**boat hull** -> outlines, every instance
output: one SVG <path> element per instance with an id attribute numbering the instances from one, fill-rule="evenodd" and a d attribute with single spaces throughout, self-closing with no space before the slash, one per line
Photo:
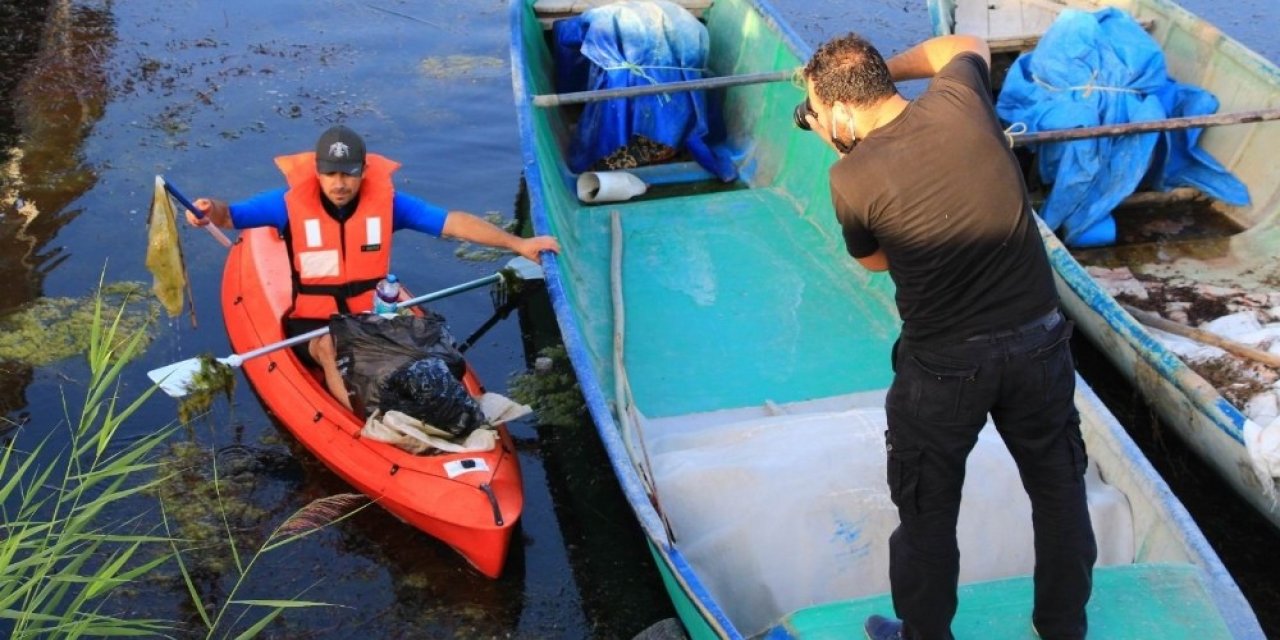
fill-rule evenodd
<path id="1" fill-rule="evenodd" d="M 1099 349 L 1159 413 L 1163 423 L 1216 471 L 1221 478 L 1275 526 L 1280 528 L 1279 472 L 1258 461 L 1280 454 L 1260 448 L 1262 426 L 1254 422 L 1119 306 L 1056 237 L 1045 229 L 1043 235 L 1055 270 L 1056 284 L 1065 310 L 1088 339 Z M 1138 246 L 1118 253 L 1110 262 L 1153 275 L 1176 275 L 1188 282 L 1229 287 L 1261 283 L 1275 270 L 1273 257 L 1280 246 L 1275 227 L 1280 214 L 1280 163 L 1274 162 L 1274 150 L 1280 143 L 1280 123 L 1271 122 L 1205 129 L 1200 145 L 1247 184 L 1252 204 L 1241 207 L 1215 205 L 1214 209 L 1246 230 L 1228 241 L 1186 242 L 1160 250 Z M 1220 99 L 1222 113 L 1280 107 L 1280 69 L 1233 40 L 1208 23 L 1167 0 L 1073 0 L 1067 5 L 1085 8 L 1114 6 L 1152 25 L 1151 34 L 1160 43 L 1171 75 L 1177 80 L 1205 88 Z M 928 0 L 936 34 L 952 33 L 966 0 Z M 1179 259 L 1193 252 L 1213 262 Z M 1270 290 L 1269 285 L 1254 284 L 1254 290 Z M 1033 3 L 1040 7 L 1054 7 L 1048 3 Z"/>
<path id="2" fill-rule="evenodd" d="M 738 164 L 739 181 L 710 188 L 653 188 L 636 200 L 595 206 L 578 202 L 565 157 L 574 111 L 534 107 L 533 96 L 555 92 L 548 41 L 530 0 L 515 0 L 511 6 L 513 80 L 534 231 L 557 236 L 563 251 L 542 263 L 556 320 L 586 402 L 619 484 L 644 533 L 685 631 L 693 638 L 810 638 L 859 636 L 866 612 L 887 614 L 887 536 L 897 514 L 889 502 L 883 466 L 883 397 L 892 377 L 888 357 L 899 328 L 891 279 L 862 269 L 849 258 L 831 208 L 826 169 L 836 158 L 819 139 L 794 130 L 791 110 L 804 96 L 793 83 L 733 87 L 718 96 L 728 133 L 722 149 Z M 1085 383 L 1078 379 L 1077 402 L 1087 447 L 1101 477 L 1125 499 L 1111 503 L 1133 529 L 1101 536 L 1115 552 L 1089 607 L 1098 637 L 1178 637 L 1180 614 L 1194 612 L 1196 637 L 1259 638 L 1263 635 L 1247 603 L 1189 516 Z M 811 51 L 766 3 L 750 0 L 718 0 L 704 14 L 711 42 L 710 73 L 721 77 L 797 68 Z M 958 637 L 1026 638 L 1030 611 L 998 609 L 1004 595 L 1029 595 L 1031 563 L 1006 572 L 963 580 Z M 1171 601 L 1141 596 L 1164 576 L 1185 587 Z M 975 473 L 965 488 L 1018 487 L 1018 480 L 981 482 Z M 991 556 L 992 538 L 980 538 L 971 559 Z M 1005 503 L 976 517 L 977 521 L 1003 515 Z M 870 452 L 865 467 L 850 457 Z M 1029 528 L 1030 516 L 1015 521 Z"/>
<path id="3" fill-rule="evenodd" d="M 289 348 L 245 361 L 242 367 L 246 377 L 266 408 L 302 445 L 342 479 L 405 522 L 451 546 L 484 575 L 495 578 L 502 573 L 514 528 L 523 510 L 522 482 L 515 448 L 505 425 L 498 427 L 498 447 L 488 452 L 416 456 L 391 445 L 359 437 L 363 423 L 331 397 L 319 376 L 305 368 Z M 222 295 L 225 322 L 233 349 L 239 354 L 285 339 L 281 320 L 290 305 L 291 277 L 284 245 L 272 228 L 244 230 L 229 254 L 224 273 Z M 469 370 L 464 382 L 474 395 L 483 391 L 474 374 Z"/>

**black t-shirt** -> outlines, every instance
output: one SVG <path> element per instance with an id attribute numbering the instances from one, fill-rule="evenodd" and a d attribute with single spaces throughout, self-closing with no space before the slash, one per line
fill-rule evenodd
<path id="1" fill-rule="evenodd" d="M 934 77 L 927 90 L 890 123 L 874 131 L 829 171 L 834 206 L 849 253 L 857 259 L 883 248 L 893 281 L 905 339 L 923 343 L 949 342 L 986 332 L 1018 326 L 1052 310 L 1058 304 L 1051 269 L 1036 226 L 1017 161 L 1008 146 L 991 102 L 988 71 L 980 56 L 968 53 L 957 56 Z"/>

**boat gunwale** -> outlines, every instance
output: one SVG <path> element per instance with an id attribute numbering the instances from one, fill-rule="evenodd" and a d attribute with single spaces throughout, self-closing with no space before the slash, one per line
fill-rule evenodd
<path id="1" fill-rule="evenodd" d="M 1141 359 L 1166 381 L 1190 400 L 1197 413 L 1225 435 L 1248 449 L 1246 434 L 1251 424 L 1257 425 L 1185 362 L 1161 343 L 1144 327 L 1123 310 L 1112 296 L 1093 280 L 1084 266 L 1041 220 L 1041 230 L 1056 274 L 1073 293 L 1132 349 L 1136 359 Z M 1194 22 L 1208 24 L 1217 35 L 1215 46 L 1223 48 L 1243 65 L 1246 61 L 1280 81 L 1275 65 L 1202 18 L 1170 0 L 1132 0 L 1129 4 L 1136 7 L 1147 5 L 1170 15 L 1173 22 Z M 954 21 L 945 17 L 945 4 L 953 9 L 960 0 L 926 0 L 936 33 L 953 33 Z M 1260 221 L 1232 237 L 1239 237 L 1268 224 Z M 1274 197 L 1259 208 L 1280 206 L 1280 190 Z M 1096 0 L 1101 6 L 1116 6 L 1115 0 Z M 1266 478 L 1259 478 L 1264 494 Z M 1159 40 L 1162 51 L 1166 42 Z M 1254 129 L 1261 124 L 1247 125 Z"/>
<path id="2" fill-rule="evenodd" d="M 577 376 L 580 388 L 619 484 L 651 546 L 664 561 L 694 607 L 707 614 L 703 619 L 718 636 L 730 638 L 743 637 L 718 604 L 669 535 L 622 440 L 621 431 L 612 414 L 598 375 L 568 298 L 557 256 L 548 254 L 542 261 L 547 290 L 567 354 Z M 549 234 L 551 230 L 543 188 L 543 168 L 538 161 L 532 100 L 533 96 L 528 87 L 529 67 L 524 57 L 525 47 L 524 17 L 532 10 L 532 0 L 510 0 L 511 45 L 510 58 L 524 175 L 530 206 L 530 219 L 536 234 Z M 800 59 L 807 59 L 813 51 L 772 7 L 757 0 L 737 0 L 745 3 L 758 14 L 787 47 Z M 572 176 L 560 155 L 556 168 L 562 177 Z M 703 19 L 715 16 L 715 5 Z"/>
<path id="3" fill-rule="evenodd" d="M 549 256 L 543 261 L 549 294 L 569 358 L 575 370 L 586 404 L 622 489 L 656 555 L 692 605 L 697 607 L 714 633 L 724 637 L 743 637 L 717 604 L 669 535 L 625 446 L 576 316 L 556 256 Z M 1109 412 L 1106 427 L 1138 474 L 1144 477 L 1152 507 L 1163 510 L 1171 522 L 1168 529 L 1181 540 L 1187 556 L 1186 562 L 1202 570 L 1212 594 L 1213 603 L 1229 627 L 1235 628 L 1237 621 L 1257 621 L 1234 582 L 1190 516 Z M 537 234 L 551 233 L 547 194 L 543 193 L 544 171 L 553 170 L 566 174 L 562 155 L 553 159 L 560 161 L 554 168 L 540 165 L 532 103 L 527 84 L 531 79 L 529 61 L 525 61 L 524 14 L 529 0 L 511 0 L 513 90 L 516 98 L 523 165 L 530 203 L 530 219 Z M 798 58 L 806 59 L 812 51 L 771 7 L 757 0 L 738 0 L 756 11 Z M 1091 388 L 1080 385 L 1092 403 L 1102 406 Z M 563 187 L 559 181 L 545 183 Z"/>

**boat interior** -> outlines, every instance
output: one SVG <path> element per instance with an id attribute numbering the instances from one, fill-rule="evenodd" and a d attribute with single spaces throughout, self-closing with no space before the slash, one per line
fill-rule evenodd
<path id="1" fill-rule="evenodd" d="M 852 634 L 866 615 L 893 611 L 888 599 L 887 538 L 897 521 L 885 481 L 883 396 L 892 378 L 888 355 L 899 328 L 891 281 L 849 260 L 831 210 L 826 175 L 834 154 L 814 136 L 799 134 L 791 117 L 804 92 L 790 81 L 716 89 L 707 100 L 724 118 L 726 135 L 715 143 L 734 159 L 738 179 L 723 185 L 684 157 L 669 165 L 628 169 L 642 176 L 675 174 L 682 177 L 625 202 L 580 202 L 566 156 L 580 106 L 532 107 L 522 119 L 530 197 L 539 232 L 557 234 L 567 249 L 556 258 L 571 323 L 560 322 L 582 383 L 597 381 L 611 411 L 595 419 L 614 422 L 674 545 L 733 624 L 746 635 L 809 628 Z M 1188 541 L 1149 467 L 1132 464 L 1142 456 L 1081 380 L 1079 400 L 1090 454 L 1089 496 L 1100 548 L 1097 597 L 1090 604 L 1090 620 L 1104 637 L 1228 637 L 1216 586 L 1194 567 L 1209 562 L 1196 541 Z M 961 517 L 962 593 L 957 636 L 1029 637 L 1030 577 L 1034 567 L 1029 508 L 1010 456 L 990 428 L 970 459 L 967 483 Z M 697 10 L 710 35 L 709 76 L 728 76 L 798 68 L 806 45 L 749 0 L 716 0 Z M 516 76 L 517 97 L 556 94 L 548 24 L 573 10 L 535 11 L 550 0 L 527 1 Z"/>
<path id="2" fill-rule="evenodd" d="M 1247 186 L 1250 203 L 1239 207 L 1210 198 L 1195 188 L 1182 187 L 1167 191 L 1151 191 L 1144 184 L 1115 208 L 1116 242 L 1108 246 L 1072 249 L 1081 264 L 1105 267 L 1123 266 L 1156 278 L 1275 291 L 1280 284 L 1280 269 L 1270 257 L 1280 240 L 1280 167 L 1273 150 L 1280 147 L 1280 121 L 1205 127 L 1198 144 Z M 936 0 L 933 19 L 946 26 L 938 31 L 983 35 L 992 46 L 995 89 L 1017 56 L 1032 49 L 1064 8 L 1091 11 L 1113 6 L 1133 16 L 1160 46 L 1171 78 L 1207 90 L 1219 100 L 1218 114 L 1231 114 L 1280 108 L 1280 73 L 1275 65 L 1240 45 L 1217 29 L 1168 0 Z M 1035 151 L 1019 148 L 1033 199 L 1042 202 L 1047 191 L 1044 178 L 1036 173 Z"/>

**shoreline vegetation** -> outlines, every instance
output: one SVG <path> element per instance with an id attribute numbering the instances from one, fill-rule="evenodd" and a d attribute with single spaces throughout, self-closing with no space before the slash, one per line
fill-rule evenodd
<path id="1" fill-rule="evenodd" d="M 133 399 L 120 397 L 120 377 L 125 365 L 140 354 L 148 343 L 147 322 L 140 326 L 127 322 L 130 294 L 113 309 L 105 303 L 101 281 L 90 307 L 92 318 L 85 352 L 90 372 L 79 404 L 63 389 L 63 420 L 45 436 L 24 435 L 16 428 L 0 447 L 0 632 L 11 638 L 71 638 L 87 636 L 256 637 L 289 610 L 340 605 L 302 599 L 302 593 L 283 597 L 241 597 L 253 584 L 253 568 L 268 555 L 348 517 L 373 503 L 361 494 L 342 494 L 316 499 L 288 516 L 257 544 L 247 544 L 238 526 L 233 478 L 221 476 L 216 455 L 188 457 L 186 468 L 174 463 L 174 450 L 198 445 L 169 442 L 185 423 L 175 421 L 133 441 L 115 436 L 157 389 L 153 386 Z M 183 608 L 192 613 L 186 622 L 141 615 L 133 607 L 149 589 L 170 589 L 175 579 L 191 598 Z M 200 499 L 170 490 L 182 472 L 204 479 Z M 210 556 L 229 559 L 224 567 L 211 570 L 201 564 Z M 167 573 L 173 580 L 156 580 Z"/>

